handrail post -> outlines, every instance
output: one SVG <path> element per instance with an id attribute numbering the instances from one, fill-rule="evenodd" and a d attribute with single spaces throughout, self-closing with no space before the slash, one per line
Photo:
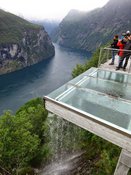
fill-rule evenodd
<path id="1" fill-rule="evenodd" d="M 101 63 L 101 59 L 102 51 L 103 49 L 101 47 L 100 51 L 98 63 L 98 67 L 99 67 Z"/>
<path id="2" fill-rule="evenodd" d="M 108 48 L 107 52 L 107 56 L 106 61 L 108 61 L 109 57 L 109 52 L 110 50 Z"/>

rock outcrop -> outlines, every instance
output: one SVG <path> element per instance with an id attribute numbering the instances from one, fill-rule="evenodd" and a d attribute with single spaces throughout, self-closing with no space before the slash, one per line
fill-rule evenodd
<path id="1" fill-rule="evenodd" d="M 55 52 L 54 47 L 47 33 L 42 26 L 35 25 L 23 19 L 9 13 L 0 10 L 0 62 L 0 74 L 8 73 L 14 71 L 24 68 L 24 67 L 32 65 L 37 63 L 43 60 L 44 59 L 54 56 Z"/>

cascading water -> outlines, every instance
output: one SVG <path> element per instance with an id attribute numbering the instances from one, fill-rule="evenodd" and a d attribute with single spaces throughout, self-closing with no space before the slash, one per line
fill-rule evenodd
<path id="1" fill-rule="evenodd" d="M 70 123 L 62 118 L 55 115 L 49 113 L 48 117 L 48 121 L 47 121 L 49 125 L 49 135 L 50 139 L 49 146 L 53 156 L 52 159 L 52 161 L 62 161 L 63 157 L 65 160 L 65 155 L 66 157 L 68 153 L 69 154 L 74 153 L 77 149 L 81 139 L 80 137 L 81 131 L 82 129 Z"/>
<path id="2" fill-rule="evenodd" d="M 73 172 L 74 174 L 74 169 L 77 169 L 78 167 L 78 161 L 79 163 L 83 154 L 84 153 L 80 150 L 81 136 L 82 130 L 80 127 L 76 126 L 53 114 L 49 113 L 48 116 L 47 122 L 49 126 L 49 136 L 48 136 L 50 140 L 49 144 L 49 148 L 51 152 L 52 156 L 49 165 L 43 168 L 42 172 L 39 174 L 44 175 L 68 175 L 72 175 Z"/>

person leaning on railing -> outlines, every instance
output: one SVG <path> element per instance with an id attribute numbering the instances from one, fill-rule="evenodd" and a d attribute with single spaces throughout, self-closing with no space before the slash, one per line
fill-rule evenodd
<path id="1" fill-rule="evenodd" d="M 127 40 L 126 43 L 124 47 L 124 51 L 125 50 L 121 59 L 120 59 L 118 67 L 116 68 L 118 71 L 121 66 L 123 69 L 123 71 L 125 71 L 128 63 L 129 58 L 131 55 L 131 33 L 130 35 L 129 30 L 127 34 L 126 32 L 126 36 Z M 124 60 L 125 58 L 125 61 L 123 67 L 122 66 Z M 130 52 L 127 51 L 128 49 L 129 51 Z"/>
<path id="2" fill-rule="evenodd" d="M 111 44 L 111 48 L 114 49 L 119 49 L 118 45 L 117 47 L 118 39 L 118 35 L 115 35 L 113 39 L 113 42 Z M 112 50 L 112 59 L 111 63 L 108 64 L 110 65 L 114 65 L 115 57 L 116 51 L 114 50 Z"/>

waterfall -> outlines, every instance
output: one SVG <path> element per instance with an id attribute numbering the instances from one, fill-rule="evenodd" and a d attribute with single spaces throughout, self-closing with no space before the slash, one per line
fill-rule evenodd
<path id="1" fill-rule="evenodd" d="M 65 160 L 65 155 L 73 153 L 78 150 L 78 145 L 80 144 L 81 138 L 80 136 L 81 132 L 82 129 L 79 127 L 67 121 L 62 118 L 50 113 L 48 115 L 48 120 L 47 120 L 49 127 L 49 138 L 50 142 L 49 143 L 49 147 L 51 151 L 52 155 L 52 161 L 62 161 L 63 157 Z"/>
<path id="2" fill-rule="evenodd" d="M 50 113 L 49 112 L 47 121 L 49 128 L 48 136 L 50 141 L 49 142 L 49 148 L 51 152 L 51 159 L 49 165 L 46 166 L 42 171 L 41 175 L 66 175 L 67 171 L 73 170 L 72 169 L 72 164 L 75 159 L 80 157 L 83 153 L 80 148 L 81 138 L 82 129 L 79 127 L 71 123 L 70 123 L 62 118 Z"/>

